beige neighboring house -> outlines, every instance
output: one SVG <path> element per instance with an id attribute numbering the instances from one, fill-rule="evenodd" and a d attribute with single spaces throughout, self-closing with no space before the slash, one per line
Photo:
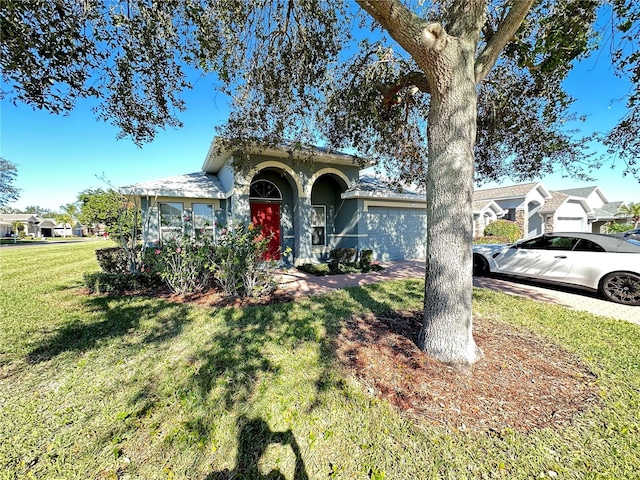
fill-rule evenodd
<path id="1" fill-rule="evenodd" d="M 24 225 L 24 230 L 26 235 L 36 238 L 40 238 L 70 236 L 81 236 L 85 233 L 83 226 L 77 222 L 73 225 L 66 225 L 59 223 L 53 218 L 42 217 L 37 214 L 25 214 L 0 214 L 0 235 L 4 237 L 12 236 L 13 232 L 13 223 L 17 221 Z"/>
<path id="2" fill-rule="evenodd" d="M 540 209 L 552 198 L 552 194 L 540 183 L 527 183 L 502 187 L 476 190 L 473 197 L 474 205 L 478 202 L 488 202 L 493 201 L 502 210 L 502 214 L 495 217 L 517 222 L 521 226 L 525 238 L 544 233 L 544 220 L 539 214 Z M 485 225 L 479 221 L 477 231 L 474 221 L 474 236 L 481 236 L 485 226 L 493 220 L 487 217 Z"/>
<path id="3" fill-rule="evenodd" d="M 616 215 L 623 202 L 609 202 L 599 187 L 594 186 L 556 191 L 549 191 L 540 181 L 488 189 L 482 189 L 474 191 L 474 236 L 480 236 L 488 224 L 500 218 L 517 222 L 522 228 L 524 239 L 540 234 L 551 232 L 585 232 L 604 233 L 608 222 L 625 222 L 628 218 Z"/>
<path id="4" fill-rule="evenodd" d="M 589 206 L 593 209 L 595 216 L 591 224 L 591 231 L 594 233 L 607 233 L 607 225 L 609 222 L 618 223 L 627 223 L 631 217 L 618 214 L 619 210 L 625 203 L 621 201 L 609 202 L 602 191 L 598 186 L 591 186 L 587 187 L 561 190 L 559 192 L 578 197 L 582 197 L 586 199 Z"/>
<path id="5" fill-rule="evenodd" d="M 473 212 L 473 227 L 474 237 L 482 235 L 486 226 L 498 219 L 504 217 L 507 212 L 493 200 L 476 200 L 474 199 L 472 204 Z"/>

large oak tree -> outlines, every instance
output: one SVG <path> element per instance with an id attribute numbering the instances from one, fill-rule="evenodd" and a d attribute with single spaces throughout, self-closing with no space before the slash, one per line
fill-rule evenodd
<path id="1" fill-rule="evenodd" d="M 562 168 L 570 175 L 583 176 L 594 163 L 582 148 L 587 142 L 565 128 L 572 100 L 561 87 L 574 62 L 598 45 L 594 23 L 600 7 L 620 33 L 612 45 L 614 65 L 638 84 L 638 55 L 624 45 L 636 41 L 639 7 L 630 0 L 404 0 L 209 0 L 47 1 L 5 0 L 1 14 L 2 73 L 12 99 L 60 113 L 72 109 L 78 97 L 97 97 L 97 113 L 139 144 L 153 139 L 157 128 L 181 125 L 177 115 L 185 106 L 180 93 L 190 86 L 185 68 L 192 67 L 217 75 L 221 89 L 232 98 L 230 119 L 220 131 L 225 148 L 236 148 L 248 142 L 270 145 L 288 142 L 292 149 L 323 143 L 332 148 L 349 148 L 359 156 L 377 160 L 400 179 L 422 185 L 428 198 L 427 253 L 424 326 L 420 336 L 421 347 L 429 354 L 451 364 L 471 365 L 483 355 L 472 337 L 471 201 L 474 179 L 527 178 Z M 630 114 L 607 139 L 612 146 L 626 145 L 623 155 L 639 146 L 632 127 L 638 123 L 638 93 L 629 96 Z M 625 156 L 630 172 L 634 169 L 633 157 Z"/>

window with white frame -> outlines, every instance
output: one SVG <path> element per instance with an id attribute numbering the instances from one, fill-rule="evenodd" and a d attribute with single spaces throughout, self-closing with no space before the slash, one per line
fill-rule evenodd
<path id="1" fill-rule="evenodd" d="M 184 207 L 182 203 L 173 202 L 171 203 L 159 203 L 160 229 L 161 240 L 177 239 L 181 237 L 183 225 L 183 215 Z"/>
<path id="2" fill-rule="evenodd" d="M 311 224 L 312 240 L 312 245 L 317 246 L 321 246 L 326 245 L 326 206 L 322 205 L 314 205 L 312 208 Z"/>
<path id="3" fill-rule="evenodd" d="M 210 238 L 214 238 L 214 228 L 215 224 L 214 217 L 214 213 L 215 209 L 213 204 L 207 204 L 195 203 L 192 205 L 193 223 L 193 227 L 196 238 L 201 238 L 207 236 Z"/>

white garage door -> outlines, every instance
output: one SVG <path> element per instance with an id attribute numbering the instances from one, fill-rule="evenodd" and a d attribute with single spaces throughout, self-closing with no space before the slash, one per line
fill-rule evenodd
<path id="1" fill-rule="evenodd" d="M 558 217 L 555 227 L 554 231 L 559 232 L 585 232 L 584 223 L 584 218 L 580 217 Z"/>

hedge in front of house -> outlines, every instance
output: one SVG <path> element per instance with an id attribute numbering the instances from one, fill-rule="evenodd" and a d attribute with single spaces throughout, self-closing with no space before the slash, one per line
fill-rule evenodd
<path id="1" fill-rule="evenodd" d="M 507 244 L 514 243 L 508 237 L 502 236 L 481 236 L 477 237 L 474 237 L 473 242 L 475 244 Z"/>
<path id="2" fill-rule="evenodd" d="M 122 294 L 128 292 L 145 290 L 151 288 L 164 287 L 164 283 L 158 275 L 144 272 L 140 273 L 125 273 L 97 272 L 84 275 L 84 282 L 85 286 L 91 293 L 108 294 Z"/>
<path id="3" fill-rule="evenodd" d="M 111 273 L 129 273 L 130 271 L 129 258 L 125 249 L 119 245 L 115 247 L 100 248 L 96 250 L 96 257 L 99 265 L 104 272 Z M 138 258 L 142 247 L 136 247 L 135 257 Z"/>
<path id="4" fill-rule="evenodd" d="M 518 223 L 511 221 L 499 219 L 486 226 L 484 230 L 484 236 L 494 236 L 505 237 L 510 240 L 506 243 L 512 243 L 522 237 L 521 227 Z"/>

